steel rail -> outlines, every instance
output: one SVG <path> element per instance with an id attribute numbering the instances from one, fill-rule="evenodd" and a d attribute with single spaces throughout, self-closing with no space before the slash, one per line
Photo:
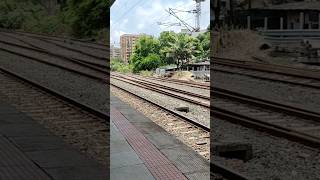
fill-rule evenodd
<path id="1" fill-rule="evenodd" d="M 271 73 L 274 73 L 289 76 L 297 77 L 301 78 L 308 79 L 320 80 L 320 71 L 307 69 L 298 68 L 280 65 L 275 65 L 263 63 L 254 62 L 250 61 L 243 61 L 230 59 L 222 58 L 217 58 L 215 57 L 211 60 L 213 61 L 213 65 L 215 64 L 219 64 L 223 65 L 232 66 L 240 68 L 253 70 Z M 213 71 L 214 69 L 214 65 L 212 69 Z"/>
<path id="2" fill-rule="evenodd" d="M 39 89 L 60 99 L 84 110 L 100 118 L 105 119 L 106 123 L 109 123 L 108 119 L 110 118 L 110 115 L 107 113 L 101 111 L 94 108 L 89 105 L 81 103 L 71 97 L 69 97 L 60 92 L 59 92 L 48 87 L 35 82 L 27 78 L 22 76 L 17 73 L 13 72 L 2 67 L 0 67 L 0 70 L 11 76 L 16 78 Z"/>

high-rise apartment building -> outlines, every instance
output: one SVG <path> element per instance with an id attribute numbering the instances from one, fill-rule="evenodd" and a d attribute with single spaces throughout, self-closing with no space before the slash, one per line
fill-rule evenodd
<path id="1" fill-rule="evenodd" d="M 121 49 L 118 47 L 113 46 L 115 45 L 111 45 L 110 51 L 111 53 L 111 58 L 121 58 Z"/>
<path id="2" fill-rule="evenodd" d="M 134 47 L 136 41 L 140 36 L 141 35 L 125 34 L 121 36 L 120 37 L 121 53 L 121 58 L 125 61 L 123 62 L 128 63 L 129 60 L 131 55 L 132 55 Z"/>

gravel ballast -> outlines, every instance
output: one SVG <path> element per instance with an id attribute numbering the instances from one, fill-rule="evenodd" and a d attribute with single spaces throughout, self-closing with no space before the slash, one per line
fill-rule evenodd
<path id="1" fill-rule="evenodd" d="M 210 146 L 210 136 L 209 132 L 207 132 L 184 121 L 179 118 L 174 116 L 167 112 L 160 109 L 160 108 L 153 105 L 123 91 L 117 88 L 111 86 L 111 93 L 119 98 L 126 103 L 127 103 L 135 109 L 143 114 L 151 120 L 160 126 L 168 132 L 176 137 L 188 146 L 192 148 L 201 155 L 205 158 L 209 160 L 210 156 L 209 150 Z M 181 127 L 187 127 L 182 129 Z"/>
<path id="2" fill-rule="evenodd" d="M 211 143 L 218 142 L 237 142 L 248 143 L 253 146 L 253 158 L 245 163 L 240 160 L 232 159 L 227 159 L 213 155 L 215 161 L 216 161 L 234 169 L 249 177 L 256 179 L 293 180 L 311 180 L 320 179 L 320 166 L 318 165 L 320 161 L 320 151 L 297 143 L 291 142 L 285 139 L 272 136 L 264 133 L 227 122 L 227 121 L 215 118 L 211 123 L 211 127 L 214 131 L 211 131 Z"/>
<path id="3" fill-rule="evenodd" d="M 237 75 L 226 73 L 215 72 L 212 80 L 211 80 L 215 85 L 215 86 L 236 92 L 273 101 L 283 102 L 305 109 L 307 109 L 318 112 L 320 108 L 320 90 L 312 88 L 308 88 L 294 85 L 284 84 L 285 83 L 267 81 L 250 77 Z"/>
<path id="4" fill-rule="evenodd" d="M 0 51 L 0 66 L 9 70 L 17 73 L 22 76 L 39 83 L 43 85 L 53 89 L 61 93 L 71 97 L 78 101 L 91 106 L 95 108 L 105 112 L 109 112 L 109 89 L 108 85 L 83 76 L 54 67 L 15 55 L 6 52 Z"/>
<path id="5" fill-rule="evenodd" d="M 185 106 L 189 107 L 190 111 L 188 113 L 176 111 L 180 114 L 184 116 L 187 116 L 197 122 L 208 127 L 210 126 L 209 120 L 210 118 L 210 110 L 207 108 L 196 105 L 174 98 L 155 92 L 138 87 L 118 80 L 112 79 L 111 78 L 111 83 L 115 83 L 116 85 L 121 87 L 131 92 L 139 95 L 158 104 L 175 111 L 176 106 L 177 107 Z"/>

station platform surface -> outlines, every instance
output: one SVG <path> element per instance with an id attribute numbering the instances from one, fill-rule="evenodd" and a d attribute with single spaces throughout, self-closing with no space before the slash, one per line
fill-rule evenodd
<path id="1" fill-rule="evenodd" d="M 109 173 L 107 168 L 88 158 L 65 143 L 61 138 L 50 133 L 49 130 L 44 127 L 25 114 L 18 111 L 14 106 L 2 101 L 0 97 L 0 180 L 73 180 L 104 180 L 109 179 Z"/>
<path id="2" fill-rule="evenodd" d="M 151 180 L 155 179 L 160 180 L 180 180 L 184 179 L 197 180 L 210 180 L 210 169 L 209 162 L 202 157 L 173 136 L 168 133 L 159 126 L 138 112 L 115 96 L 111 95 L 110 97 L 111 105 L 110 115 L 111 119 L 110 126 L 110 180 Z"/>

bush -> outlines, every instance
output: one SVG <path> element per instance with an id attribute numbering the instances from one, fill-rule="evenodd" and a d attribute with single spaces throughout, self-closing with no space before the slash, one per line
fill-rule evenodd
<path id="1" fill-rule="evenodd" d="M 132 65 L 121 63 L 123 62 L 119 61 L 112 60 L 111 63 L 111 71 L 115 71 L 123 73 L 128 73 L 132 72 Z"/>
<path id="2" fill-rule="evenodd" d="M 140 75 L 149 77 L 153 75 L 153 72 L 151 71 L 140 71 Z"/>
<path id="3" fill-rule="evenodd" d="M 135 61 L 133 64 L 133 72 L 138 72 L 143 70 L 147 70 L 149 71 L 153 70 L 157 68 L 161 65 L 161 61 L 159 56 L 155 54 L 151 54 L 146 57 L 142 59 L 136 60 Z"/>

